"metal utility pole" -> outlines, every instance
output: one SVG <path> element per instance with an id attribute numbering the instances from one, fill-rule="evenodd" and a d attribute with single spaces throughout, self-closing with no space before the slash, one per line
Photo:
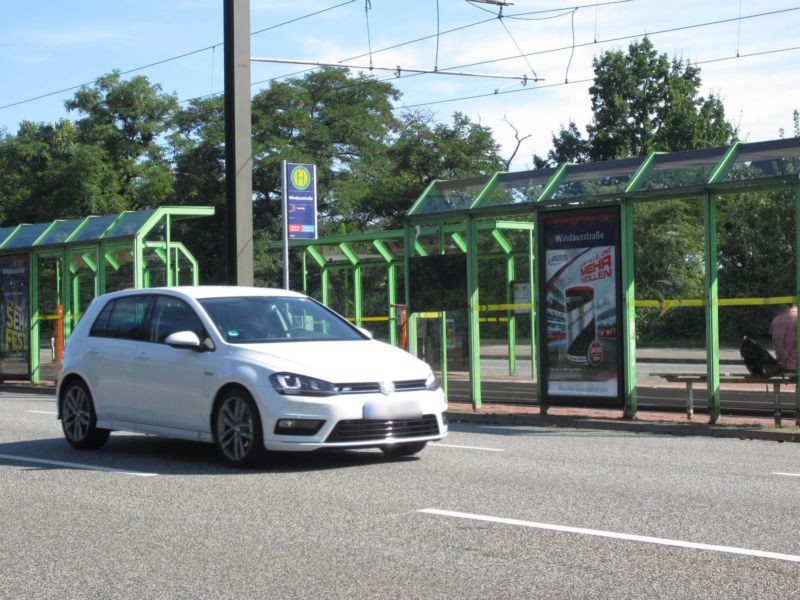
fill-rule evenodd
<path id="1" fill-rule="evenodd" d="M 224 6 L 225 124 L 226 178 L 226 250 L 227 282 L 232 285 L 253 285 L 252 154 L 251 138 L 250 63 L 249 0 L 223 0 Z"/>

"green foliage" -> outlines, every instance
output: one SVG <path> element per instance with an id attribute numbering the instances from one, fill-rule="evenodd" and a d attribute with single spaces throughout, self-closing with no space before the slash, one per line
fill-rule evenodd
<path id="1" fill-rule="evenodd" d="M 169 131 L 171 117 L 176 107 L 175 97 L 161 94 L 159 86 L 151 86 L 143 76 L 123 82 L 117 72 L 99 79 L 92 87 L 81 88 L 65 106 L 81 116 L 75 123 L 63 119 L 55 124 L 22 122 L 16 135 L 6 135 L 0 139 L 0 190 L 1 216 L 4 223 L 43 222 L 58 218 L 74 218 L 91 214 L 106 214 L 174 202 L 175 192 L 172 168 L 166 157 L 161 137 Z"/>
<path id="2" fill-rule="evenodd" d="M 681 59 L 669 59 L 666 54 L 659 55 L 647 37 L 630 44 L 626 53 L 620 50 L 604 52 L 593 61 L 595 76 L 590 92 L 593 120 L 587 127 L 588 137 L 584 139 L 573 121 L 553 136 L 553 146 L 546 158 L 534 157 L 537 167 L 568 162 L 574 163 L 642 156 L 654 151 L 675 151 L 725 145 L 735 138 L 736 130 L 725 118 L 724 106 L 719 98 L 711 93 L 707 98 L 700 95 L 701 80 L 699 68 Z"/>
<path id="3" fill-rule="evenodd" d="M 634 229 L 635 281 L 637 297 L 660 300 L 683 298 L 703 298 L 704 282 L 704 253 L 702 204 L 697 201 L 676 200 L 640 203 L 634 207 Z"/>
<path id="4" fill-rule="evenodd" d="M 221 96 L 193 101 L 177 113 L 174 121 L 176 130 L 171 136 L 170 141 L 174 158 L 176 202 L 180 204 L 215 206 L 215 215 L 198 222 L 189 221 L 178 225 L 177 232 L 202 265 L 200 275 L 204 283 L 226 281 L 225 234 L 225 191 L 224 104 Z"/>
<path id="5" fill-rule="evenodd" d="M 501 163 L 491 131 L 456 113 L 452 125 L 433 122 L 431 115 L 405 115 L 398 119 L 392 114 L 391 103 L 400 96 L 392 85 L 363 75 L 351 78 L 345 69 L 327 68 L 275 84 L 253 96 L 252 106 L 254 220 L 256 281 L 276 286 L 282 279 L 279 253 L 266 251 L 269 240 L 280 240 L 281 161 L 316 163 L 321 235 L 349 233 L 372 227 L 398 227 L 406 211 L 433 178 L 456 178 L 483 174 L 499 170 Z M 180 202 L 211 204 L 218 208 L 214 221 L 204 220 L 204 231 L 198 232 L 205 277 L 220 277 L 224 270 L 224 110 L 220 97 L 192 102 L 175 117 L 176 132 L 171 139 L 176 175 L 176 196 Z"/>
<path id="6" fill-rule="evenodd" d="M 494 140 L 490 129 L 472 122 L 467 116 L 457 112 L 453 116 L 453 124 L 435 123 L 430 113 L 413 113 L 404 116 L 400 134 L 389 150 L 387 167 L 371 193 L 370 204 L 374 217 L 388 227 L 401 227 L 401 217 L 431 181 L 464 178 L 491 174 L 504 168 L 498 145 Z"/>
<path id="7" fill-rule="evenodd" d="M 118 71 L 97 79 L 93 87 L 83 87 L 65 104 L 68 110 L 84 115 L 76 121 L 77 134 L 76 141 L 81 144 L 98 146 L 106 151 L 108 160 L 117 176 L 113 191 L 128 200 L 130 208 L 135 210 L 171 203 L 174 199 L 174 192 L 171 167 L 165 156 L 161 137 L 169 133 L 177 106 L 176 96 L 163 94 L 159 85 L 151 85 L 145 77 L 139 76 L 123 81 Z"/>
<path id="8" fill-rule="evenodd" d="M 78 140 L 78 133 L 71 122 L 63 120 L 54 125 L 23 122 L 16 136 L 8 136 L 0 142 L 0 196 L 3 222 L 11 224 L 42 222 L 57 218 L 74 218 L 82 215 L 109 213 L 125 209 L 127 205 L 122 197 L 113 191 L 116 175 L 104 150 L 98 146 L 81 144 Z"/>
<path id="9" fill-rule="evenodd" d="M 794 295 L 795 285 L 795 262 L 796 252 L 794 191 L 739 194 L 724 198 L 719 204 L 718 220 L 719 224 L 718 264 L 721 297 L 756 297 Z"/>

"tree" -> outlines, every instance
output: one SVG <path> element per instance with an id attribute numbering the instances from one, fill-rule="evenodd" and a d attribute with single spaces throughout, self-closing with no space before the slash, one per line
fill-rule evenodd
<path id="1" fill-rule="evenodd" d="M 202 264 L 201 276 L 205 282 L 224 282 L 226 277 L 225 234 L 225 158 L 224 107 L 223 96 L 193 100 L 177 113 L 174 121 L 175 130 L 170 139 L 174 157 L 176 202 L 181 204 L 215 206 L 215 216 L 203 218 L 200 226 L 195 222 L 190 221 L 184 224 L 178 224 L 176 231 L 186 240 L 189 248 Z"/>
<path id="2" fill-rule="evenodd" d="M 584 140 L 573 121 L 553 137 L 553 148 L 544 159 L 535 156 L 536 163 L 540 165 L 564 162 L 583 162 L 642 156 L 654 151 L 676 151 L 725 145 L 736 137 L 736 128 L 725 120 L 724 106 L 717 96 L 710 94 L 707 98 L 700 95 L 701 80 L 699 68 L 681 59 L 669 59 L 666 54 L 659 54 L 646 36 L 642 41 L 630 43 L 627 53 L 619 50 L 605 52 L 593 61 L 595 76 L 590 91 L 593 120 L 587 127 L 588 137 Z"/>
<path id="3" fill-rule="evenodd" d="M 265 251 L 269 240 L 280 240 L 281 161 L 316 163 L 321 235 L 352 232 L 374 227 L 398 227 L 403 215 L 432 179 L 448 179 L 487 174 L 503 168 L 490 130 L 456 113 L 451 124 L 435 123 L 430 114 L 393 115 L 392 104 L 400 95 L 392 85 L 363 75 L 352 77 L 345 69 L 327 68 L 282 82 L 277 82 L 254 96 L 252 103 L 254 222 L 257 281 L 265 283 L 280 281 L 279 255 Z M 177 113 L 172 141 L 176 173 L 176 195 L 182 201 L 216 205 L 217 215 L 200 234 L 203 262 L 214 266 L 211 273 L 222 273 L 224 262 L 224 147 L 223 108 L 220 98 L 194 101 Z"/>
<path id="4" fill-rule="evenodd" d="M 399 135 L 390 148 L 388 168 L 372 190 L 368 204 L 374 217 L 388 227 L 400 227 L 403 216 L 432 180 L 447 180 L 489 175 L 504 168 L 504 162 L 499 153 L 499 148 L 489 128 L 475 123 L 462 113 L 456 112 L 452 118 L 452 124 L 434 122 L 431 113 L 409 113 L 403 116 Z"/>
<path id="5" fill-rule="evenodd" d="M 97 146 L 105 151 L 117 177 L 113 192 L 127 199 L 130 208 L 135 210 L 174 202 L 171 167 L 166 157 L 163 137 L 169 133 L 177 106 L 176 96 L 162 93 L 159 84 L 151 85 L 146 77 L 139 76 L 123 81 L 118 70 L 98 79 L 92 87 L 81 88 L 65 105 L 67 109 L 84 115 L 75 122 L 78 143 Z"/>
<path id="6" fill-rule="evenodd" d="M 369 224 L 369 216 L 362 213 L 362 202 L 387 156 L 387 149 L 397 131 L 398 122 L 392 113 L 392 101 L 399 98 L 399 93 L 392 85 L 362 74 L 351 78 L 343 68 L 327 68 L 307 73 L 303 78 L 274 83 L 253 98 L 253 131 L 254 191 L 258 207 L 256 221 L 265 218 L 274 221 L 279 205 L 265 202 L 280 198 L 280 164 L 282 160 L 314 163 L 317 167 L 320 224 L 324 231 L 350 231 L 362 229 Z"/>
<path id="7" fill-rule="evenodd" d="M 125 81 L 117 71 L 80 90 L 65 105 L 79 117 L 74 122 L 64 120 L 55 125 L 25 123 L 17 136 L 0 133 L 0 217 L 4 225 L 143 209 L 168 203 L 214 205 L 216 215 L 199 223 L 176 224 L 178 233 L 201 263 L 204 281 L 223 281 L 225 266 L 225 192 L 224 109 L 221 97 L 198 99 L 179 108 L 175 98 L 140 76 Z M 363 74 L 352 76 L 343 68 L 325 68 L 274 84 L 253 97 L 252 117 L 254 224 L 257 282 L 271 284 L 279 280 L 279 257 L 266 251 L 268 241 L 280 239 L 281 161 L 316 163 L 321 235 L 399 226 L 406 211 L 433 179 L 449 179 L 488 174 L 503 168 L 491 130 L 456 112 L 451 123 L 436 123 L 429 113 L 394 115 L 393 104 L 401 96 L 393 85 Z"/>
<path id="8" fill-rule="evenodd" d="M 0 191 L 0 219 L 9 224 L 43 222 L 58 218 L 75 218 L 92 214 L 106 214 L 127 209 L 127 205 L 123 197 L 115 193 L 116 176 L 103 149 L 97 146 L 81 144 L 77 140 L 77 132 L 73 124 L 65 119 L 54 125 L 23 122 L 16 136 L 7 136 L 0 141 Z"/>

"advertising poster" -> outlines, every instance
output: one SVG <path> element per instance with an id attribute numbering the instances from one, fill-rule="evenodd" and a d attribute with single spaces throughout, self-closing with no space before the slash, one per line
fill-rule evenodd
<path id="1" fill-rule="evenodd" d="M 540 255 L 545 263 L 540 267 L 542 296 L 545 309 L 540 316 L 543 390 L 546 402 L 553 405 L 623 407 L 621 346 L 619 339 L 621 316 L 619 258 L 619 210 L 615 207 L 610 208 L 575 210 L 540 214 Z"/>
<path id="2" fill-rule="evenodd" d="M 26 379 L 29 375 L 30 320 L 28 280 L 29 276 L 28 256 L 4 256 L 0 258 L 0 378 L 22 377 Z"/>
<path id="3" fill-rule="evenodd" d="M 286 183 L 285 198 L 285 207 L 287 234 L 288 239 L 317 239 L 316 167 L 312 164 L 285 163 L 285 165 L 285 174 L 284 179 Z"/>

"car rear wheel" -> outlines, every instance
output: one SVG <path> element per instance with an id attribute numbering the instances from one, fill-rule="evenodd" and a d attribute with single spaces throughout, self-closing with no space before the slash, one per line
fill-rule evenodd
<path id="1" fill-rule="evenodd" d="M 96 415 L 92 398 L 85 384 L 77 379 L 68 383 L 61 396 L 61 414 L 62 428 L 66 439 L 69 444 L 78 449 L 97 449 L 104 445 L 110 434 L 110 430 L 97 428 L 96 423 Z"/>
<path id="2" fill-rule="evenodd" d="M 428 442 L 410 442 L 408 443 L 399 443 L 390 445 L 382 446 L 381 449 L 386 456 L 398 457 L 414 455 L 422 451 Z"/>
<path id="3" fill-rule="evenodd" d="M 237 389 L 225 393 L 217 406 L 214 418 L 215 430 L 215 441 L 224 459 L 230 464 L 238 467 L 254 465 L 265 457 L 266 453 L 263 443 L 262 426 L 257 408 L 251 396 L 245 390 Z"/>

